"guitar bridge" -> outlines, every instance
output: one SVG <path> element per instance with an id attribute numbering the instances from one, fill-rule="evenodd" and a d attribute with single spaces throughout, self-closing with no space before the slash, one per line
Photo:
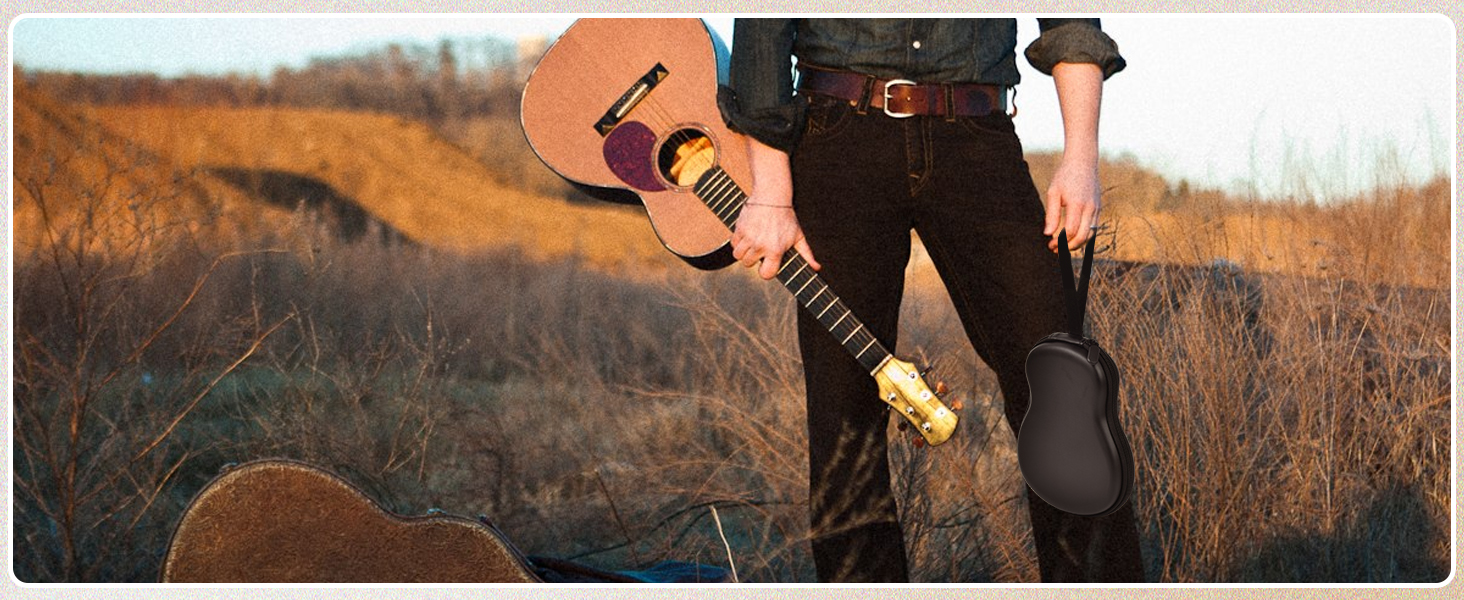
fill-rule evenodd
<path id="1" fill-rule="evenodd" d="M 602 137 L 607 135 L 663 80 L 668 76 L 669 71 L 659 62 L 633 84 L 606 112 L 595 124 L 596 129 Z"/>

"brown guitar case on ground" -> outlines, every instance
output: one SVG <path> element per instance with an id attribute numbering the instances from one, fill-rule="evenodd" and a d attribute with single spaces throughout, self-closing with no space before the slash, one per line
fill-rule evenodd
<path id="1" fill-rule="evenodd" d="M 356 487 L 334 475 L 303 463 L 285 460 L 261 460 L 230 468 L 205 486 L 186 509 L 170 541 L 161 576 L 163 582 L 467 582 L 533 583 L 542 581 L 519 552 L 492 526 L 469 518 L 441 515 L 408 518 L 387 512 Z"/>

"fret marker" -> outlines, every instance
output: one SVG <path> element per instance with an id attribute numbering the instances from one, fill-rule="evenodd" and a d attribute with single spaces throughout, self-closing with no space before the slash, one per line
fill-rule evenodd
<path id="1" fill-rule="evenodd" d="M 810 298 L 806 304 L 806 306 L 812 306 L 813 302 L 829 289 L 827 286 L 823 286 L 814 296 Z"/>
<path id="2" fill-rule="evenodd" d="M 850 311 L 846 311 L 834 324 L 829 327 L 831 333 L 844 319 L 848 317 L 851 313 Z"/>
<path id="3" fill-rule="evenodd" d="M 782 272 L 787 268 L 795 262 L 790 260 L 783 263 L 779 270 L 778 275 L 781 276 Z M 790 279 L 791 281 L 791 276 Z"/>
<path id="4" fill-rule="evenodd" d="M 813 283 L 814 279 L 811 278 L 803 284 L 796 292 L 794 292 L 795 296 L 800 295 L 809 284 Z M 796 273 L 795 276 L 796 278 Z"/>
<path id="5" fill-rule="evenodd" d="M 816 317 L 817 319 L 821 319 L 827 311 L 837 304 L 837 300 L 836 300 L 829 303 L 825 308 L 820 311 Z"/>
<path id="6" fill-rule="evenodd" d="M 790 282 L 794 279 L 806 269 L 808 265 L 806 264 L 801 265 L 799 269 L 789 276 L 789 280 Z M 793 261 L 789 261 L 790 263 Z"/>

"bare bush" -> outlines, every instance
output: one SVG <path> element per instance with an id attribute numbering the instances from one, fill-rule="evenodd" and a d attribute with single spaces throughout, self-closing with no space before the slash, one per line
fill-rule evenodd
<path id="1" fill-rule="evenodd" d="M 248 298 L 223 299 L 209 281 L 236 253 L 207 253 L 190 244 L 192 232 L 167 218 L 157 207 L 181 201 L 188 187 L 133 180 L 134 157 L 118 158 L 104 147 L 106 140 L 87 135 L 79 148 L 47 148 L 31 158 L 46 166 L 17 174 L 21 208 L 37 214 L 39 244 L 17 257 L 15 412 L 17 535 L 32 552 L 17 554 L 16 574 L 29 581 L 130 581 L 145 578 L 166 537 L 167 523 L 157 519 L 180 507 L 175 485 L 194 457 L 215 451 L 228 442 L 194 439 L 182 434 L 186 420 L 228 376 L 245 363 L 290 316 L 263 316 L 248 309 Z"/>

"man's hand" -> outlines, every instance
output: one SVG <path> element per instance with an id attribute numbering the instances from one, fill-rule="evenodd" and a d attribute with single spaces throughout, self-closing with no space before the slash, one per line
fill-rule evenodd
<path id="1" fill-rule="evenodd" d="M 1046 212 L 1044 235 L 1050 236 L 1049 249 L 1056 253 L 1059 229 L 1066 229 L 1069 249 L 1075 251 L 1085 244 L 1093 232 L 1091 227 L 1096 225 L 1101 204 L 1098 182 L 1098 124 L 1103 78 L 1098 65 L 1077 63 L 1059 63 L 1052 69 L 1062 114 L 1065 137 L 1063 158 L 1047 191 Z"/>
<path id="2" fill-rule="evenodd" d="M 763 279 L 771 279 L 777 275 L 784 254 L 790 247 L 796 249 L 815 271 L 820 268 L 802 232 L 792 208 L 792 194 L 791 173 L 787 154 L 748 137 L 749 155 L 753 179 L 752 190 L 741 211 L 731 238 L 733 256 L 745 266 L 754 267 L 761 263 L 758 273 Z"/>
<path id="3" fill-rule="evenodd" d="M 1066 229 L 1069 251 L 1076 251 L 1084 245 L 1094 231 L 1090 228 L 1097 224 L 1101 205 L 1096 164 L 1074 164 L 1079 162 L 1064 159 L 1055 172 L 1047 192 L 1045 234 L 1052 238 L 1048 245 L 1053 252 L 1057 251 L 1057 235 L 1060 229 Z"/>

